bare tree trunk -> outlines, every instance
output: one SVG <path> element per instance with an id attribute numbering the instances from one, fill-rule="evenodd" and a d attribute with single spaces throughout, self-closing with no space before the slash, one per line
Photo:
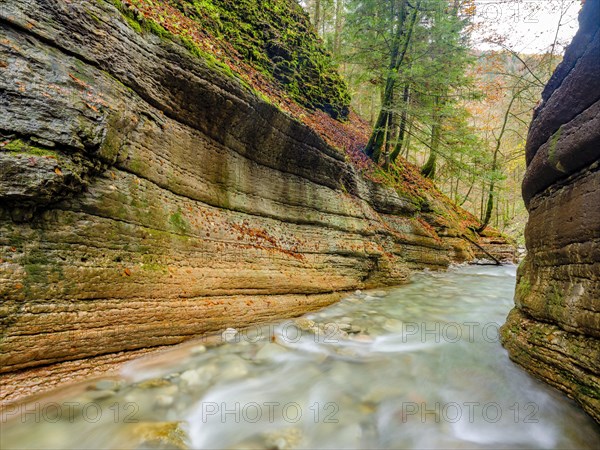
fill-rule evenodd
<path id="1" fill-rule="evenodd" d="M 394 163 L 399 155 L 401 154 L 405 136 L 406 130 L 408 112 L 409 92 L 409 86 L 407 82 L 404 87 L 402 100 L 403 99 L 402 111 L 401 116 L 397 141 L 394 149 L 390 156 L 391 163 Z"/>
<path id="2" fill-rule="evenodd" d="M 314 22 L 314 26 L 318 34 L 321 19 L 320 15 L 321 11 L 321 5 L 320 0 L 315 0 L 315 5 Z"/>
<path id="3" fill-rule="evenodd" d="M 511 110 L 514 103 L 518 97 L 523 92 L 524 88 L 517 93 L 513 93 L 511 100 L 505 114 L 502 127 L 497 139 L 496 140 L 496 144 L 493 156 L 492 166 L 491 170 L 492 176 L 489 189 L 488 200 L 484 217 L 480 226 L 477 230 L 478 233 L 482 232 L 489 224 L 494 206 L 495 191 L 497 164 L 498 166 L 498 156 L 504 134 L 506 132 Z"/>
<path id="4" fill-rule="evenodd" d="M 476 178 L 474 175 L 471 180 L 471 183 L 469 189 L 466 194 L 462 201 L 461 201 L 459 206 L 462 206 L 466 202 L 470 195 L 472 191 L 475 184 L 475 180 Z"/>
<path id="5" fill-rule="evenodd" d="M 413 10 L 410 22 L 406 28 L 405 26 L 406 18 L 407 0 L 402 0 L 400 13 L 400 17 L 393 43 L 391 56 L 381 109 L 372 134 L 364 152 L 374 161 L 378 163 L 384 142 L 385 126 L 388 122 L 388 120 L 393 104 L 393 90 L 398 72 L 404 60 L 416 21 L 421 1 L 419 0 Z"/>
<path id="6" fill-rule="evenodd" d="M 434 100 L 434 115 L 432 127 L 430 149 L 430 154 L 427 161 L 421 170 L 422 175 L 431 179 L 435 179 L 436 165 L 441 133 L 441 120 L 442 122 L 440 107 L 440 97 L 436 96 Z"/>
<path id="7" fill-rule="evenodd" d="M 341 53 L 341 44 L 342 24 L 343 12 L 344 0 L 336 0 L 335 19 L 334 41 L 333 46 L 333 52 L 335 57 L 339 57 Z"/>

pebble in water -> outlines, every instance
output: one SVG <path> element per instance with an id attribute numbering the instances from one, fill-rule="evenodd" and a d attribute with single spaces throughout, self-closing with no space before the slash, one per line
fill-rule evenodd
<path id="1" fill-rule="evenodd" d="M 174 397 L 169 395 L 162 394 L 158 396 L 157 395 L 155 403 L 158 407 L 167 408 L 173 405 L 174 401 L 175 401 Z"/>
<path id="2" fill-rule="evenodd" d="M 238 331 L 234 328 L 227 328 L 222 334 L 222 341 L 225 342 L 233 342 L 237 339 Z"/>
<path id="3" fill-rule="evenodd" d="M 266 343 L 256 354 L 254 359 L 259 360 L 276 359 L 278 357 L 289 353 L 289 351 L 284 347 L 275 343 Z"/>
<path id="4" fill-rule="evenodd" d="M 316 324 L 314 321 L 306 318 L 299 318 L 294 320 L 295 325 L 301 330 L 306 331 L 308 331 L 313 330 Z"/>
<path id="5" fill-rule="evenodd" d="M 119 382 L 115 380 L 101 380 L 96 383 L 94 387 L 96 390 L 103 391 L 108 390 L 113 391 L 117 391 L 119 388 Z"/>
<path id="6" fill-rule="evenodd" d="M 191 348 L 190 353 L 193 355 L 197 355 L 201 354 L 206 353 L 207 350 L 205 346 L 203 345 L 199 345 L 197 346 L 193 346 L 195 347 Z"/>

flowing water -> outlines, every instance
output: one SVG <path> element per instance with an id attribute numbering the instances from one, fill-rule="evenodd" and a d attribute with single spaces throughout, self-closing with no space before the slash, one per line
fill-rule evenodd
<path id="1" fill-rule="evenodd" d="M 120 380 L 105 379 L 6 411 L 0 441 L 2 448 L 269 448 L 595 448 L 600 441 L 600 428 L 566 397 L 531 377 L 509 360 L 498 339 L 498 330 L 512 306 L 515 281 L 515 266 L 495 268 L 473 267 L 455 268 L 446 273 L 415 274 L 411 284 L 381 292 L 356 293 L 331 307 L 298 320 L 252 328 L 238 333 L 232 329 L 218 337 L 218 346 L 212 338 L 193 342 L 159 356 L 126 365 Z"/>

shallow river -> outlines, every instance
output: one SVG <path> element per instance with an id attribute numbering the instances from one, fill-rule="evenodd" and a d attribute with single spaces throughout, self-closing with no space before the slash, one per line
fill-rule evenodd
<path id="1" fill-rule="evenodd" d="M 488 268 L 472 266 L 453 269 L 448 272 L 417 274 L 409 285 L 377 292 L 356 293 L 335 305 L 301 319 L 245 330 L 190 343 L 152 359 L 131 363 L 124 368 L 122 379 L 96 381 L 6 412 L 2 420 L 1 448 L 228 448 L 594 448 L 600 441 L 600 428 L 566 397 L 541 383 L 510 362 L 498 339 L 498 330 L 512 306 L 515 281 L 515 267 Z"/>

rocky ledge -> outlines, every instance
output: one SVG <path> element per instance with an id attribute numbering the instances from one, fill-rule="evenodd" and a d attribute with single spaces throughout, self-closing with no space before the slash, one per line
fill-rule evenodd
<path id="1" fill-rule="evenodd" d="M 15 390 L 33 369 L 37 381 L 23 390 L 30 393 L 48 385 L 39 374 L 40 366 L 64 379 L 66 371 L 104 355 L 128 352 L 171 344 L 214 331 L 297 315 L 328 305 L 349 290 L 404 283 L 412 269 L 447 267 L 450 262 L 476 258 L 478 251 L 452 223 L 461 222 L 455 211 L 433 197 L 417 199 L 363 178 L 339 151 L 326 144 L 320 135 L 264 99 L 217 64 L 190 51 L 187 45 L 140 28 L 109 1 L 32 0 L 4 3 L 0 9 L 0 132 L 3 137 L 0 152 L 0 363 L 0 401 L 9 402 L 25 392 Z M 490 250 L 511 258 L 515 250 L 499 238 L 490 237 Z"/>
<path id="2" fill-rule="evenodd" d="M 600 0 L 587 0 L 580 16 L 580 30 L 543 93 L 543 102 L 537 110 L 529 133 L 526 151 L 528 168 L 523 185 L 523 193 L 530 215 L 526 231 L 527 255 L 519 269 L 515 305 L 502 332 L 502 339 L 513 360 L 535 375 L 562 390 L 581 404 L 600 423 L 600 137 Z"/>

